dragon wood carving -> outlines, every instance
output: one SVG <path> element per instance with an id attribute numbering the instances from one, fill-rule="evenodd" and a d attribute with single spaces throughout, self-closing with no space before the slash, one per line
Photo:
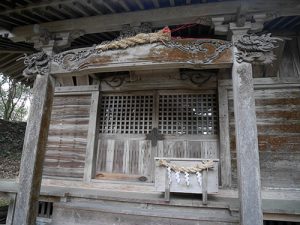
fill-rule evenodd
<path id="1" fill-rule="evenodd" d="M 270 33 L 268 34 L 264 34 L 260 36 L 258 36 L 254 34 L 247 34 L 242 36 L 234 43 L 235 47 L 239 50 L 236 54 L 236 56 L 237 62 L 242 63 L 240 62 L 257 63 L 268 64 L 273 63 L 271 62 L 277 58 L 275 56 L 272 50 L 278 47 L 278 41 L 283 41 L 282 39 L 274 37 L 273 36 L 272 38 Z"/>
<path id="2" fill-rule="evenodd" d="M 23 71 L 23 76 L 27 77 L 28 78 L 32 78 L 38 74 L 40 75 L 44 75 L 48 73 L 49 71 L 50 56 L 48 55 L 43 51 L 41 52 L 35 53 L 31 55 L 24 54 L 26 55 L 20 59 L 24 59 L 24 64 L 26 67 Z"/>

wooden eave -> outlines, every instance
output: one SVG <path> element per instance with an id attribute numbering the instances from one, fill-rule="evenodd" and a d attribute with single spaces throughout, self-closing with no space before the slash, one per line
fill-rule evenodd
<path id="1" fill-rule="evenodd" d="M 232 49 L 231 42 L 213 39 L 184 39 L 169 42 L 165 44 L 161 42 L 136 46 L 123 49 L 110 50 L 97 52 L 94 47 L 89 48 L 72 50 L 60 53 L 52 58 L 51 63 L 51 74 L 58 75 L 76 75 L 93 73 L 122 71 L 143 70 L 151 69 L 174 68 L 206 69 L 213 68 L 230 68 L 232 64 Z M 87 57 L 82 55 L 88 55 Z"/>

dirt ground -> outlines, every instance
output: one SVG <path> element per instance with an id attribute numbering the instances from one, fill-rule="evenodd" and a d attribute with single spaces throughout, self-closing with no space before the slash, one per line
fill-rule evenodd
<path id="1" fill-rule="evenodd" d="M 25 131 L 26 127 L 26 122 L 11 122 L 0 120 L 0 179 L 12 179 L 17 177 L 19 173 L 19 169 L 21 157 L 24 138 Z"/>

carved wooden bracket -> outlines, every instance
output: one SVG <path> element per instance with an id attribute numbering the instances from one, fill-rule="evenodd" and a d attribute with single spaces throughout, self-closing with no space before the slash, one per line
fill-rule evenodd
<path id="1" fill-rule="evenodd" d="M 50 72 L 49 71 L 50 65 L 49 67 L 50 60 L 50 56 L 43 51 L 41 52 L 35 53 L 31 55 L 24 54 L 26 55 L 23 57 L 24 61 L 24 63 L 26 67 L 23 72 L 23 75 L 28 78 L 32 78 L 39 74 L 40 75 L 44 75 Z"/>
<path id="2" fill-rule="evenodd" d="M 236 59 L 238 63 L 244 62 L 260 64 L 268 64 L 273 63 L 271 62 L 277 58 L 274 54 L 272 50 L 278 47 L 277 43 L 284 40 L 275 37 L 271 37 L 271 36 L 270 32 L 269 34 L 264 34 L 260 36 L 258 36 L 254 34 L 246 34 L 241 36 L 234 44 L 238 51 L 236 54 Z"/>

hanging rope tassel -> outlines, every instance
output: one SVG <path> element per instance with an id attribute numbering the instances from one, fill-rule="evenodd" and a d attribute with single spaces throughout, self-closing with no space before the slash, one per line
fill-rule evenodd
<path id="1" fill-rule="evenodd" d="M 180 182 L 180 172 L 178 171 L 176 172 L 175 173 L 175 178 L 177 183 L 179 184 Z"/>
<path id="2" fill-rule="evenodd" d="M 185 172 L 185 181 L 187 186 L 191 185 L 190 184 L 189 177 L 189 173 L 187 172 Z"/>
<path id="3" fill-rule="evenodd" d="M 196 172 L 197 178 L 198 184 L 199 182 L 200 187 L 202 187 L 202 174 L 200 172 Z"/>

